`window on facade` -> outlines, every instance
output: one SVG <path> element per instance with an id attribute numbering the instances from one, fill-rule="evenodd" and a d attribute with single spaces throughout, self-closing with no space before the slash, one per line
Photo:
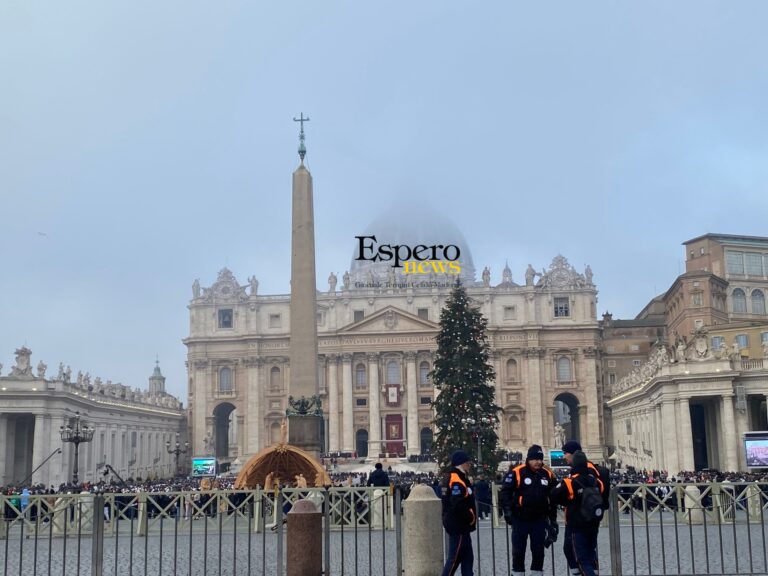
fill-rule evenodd
<path id="1" fill-rule="evenodd" d="M 357 398 L 356 401 L 356 406 L 366 406 L 367 404 L 367 399 L 363 398 Z"/>
<path id="2" fill-rule="evenodd" d="M 632 362 L 633 366 L 638 367 L 641 365 L 641 360 L 637 359 L 634 359 Z"/>
<path id="3" fill-rule="evenodd" d="M 231 392 L 233 388 L 232 385 L 232 372 L 230 368 L 226 367 L 220 369 L 219 374 L 219 392 Z"/>
<path id="4" fill-rule="evenodd" d="M 725 346 L 725 341 L 724 337 L 720 336 L 713 336 L 711 339 L 711 346 L 713 350 L 716 350 L 721 348 Z"/>
<path id="5" fill-rule="evenodd" d="M 427 308 L 419 308 L 418 307 L 417 312 L 418 317 L 427 320 L 429 317 L 429 309 Z"/>
<path id="6" fill-rule="evenodd" d="M 732 302 L 733 313 L 739 314 L 743 314 L 747 313 L 746 296 L 743 290 L 737 288 L 733 291 L 731 296 Z"/>
<path id="7" fill-rule="evenodd" d="M 430 385 L 429 377 L 430 367 L 429 363 L 425 361 L 422 361 L 419 366 L 419 385 L 424 387 Z"/>
<path id="8" fill-rule="evenodd" d="M 354 310 L 353 313 L 353 321 L 356 322 L 362 321 L 364 317 L 364 311 L 360 310 Z"/>
<path id="9" fill-rule="evenodd" d="M 355 387 L 359 389 L 365 389 L 367 386 L 367 381 L 366 366 L 361 363 L 356 365 L 355 372 Z"/>
<path id="10" fill-rule="evenodd" d="M 503 316 L 504 320 L 512 320 L 516 319 L 516 307 L 514 306 L 505 306 L 504 308 L 504 312 Z"/>
<path id="11" fill-rule="evenodd" d="M 563 317 L 570 317 L 569 302 L 569 297 L 555 297 L 554 300 L 554 315 L 556 318 Z"/>
<path id="12" fill-rule="evenodd" d="M 748 348 L 749 346 L 749 339 L 747 334 L 740 334 L 735 337 L 735 340 L 738 345 L 740 349 Z"/>
<path id="13" fill-rule="evenodd" d="M 273 391 L 280 391 L 282 388 L 282 377 L 280 368 L 276 366 L 273 366 L 270 371 L 270 389 Z"/>
<path id="14" fill-rule="evenodd" d="M 751 304 L 752 314 L 766 315 L 765 296 L 762 290 L 756 289 L 751 292 Z"/>
<path id="15" fill-rule="evenodd" d="M 324 313 L 322 312 L 318 312 L 316 316 L 316 321 L 318 326 L 322 326 L 324 322 Z"/>
<path id="16" fill-rule="evenodd" d="M 281 326 L 281 314 L 269 314 L 269 328 L 280 328 Z"/>
<path id="17" fill-rule="evenodd" d="M 768 332 L 765 332 L 761 333 L 761 345 L 765 346 L 764 345 L 768 344 Z"/>
<path id="18" fill-rule="evenodd" d="M 400 368 L 398 362 L 391 360 L 386 363 L 386 385 L 400 385 Z"/>
<path id="19" fill-rule="evenodd" d="M 742 275 L 744 274 L 744 268 L 743 253 L 734 251 L 726 251 L 726 261 L 727 271 L 729 274 Z"/>
<path id="20" fill-rule="evenodd" d="M 752 276 L 756 276 L 763 277 L 763 272 L 762 261 L 763 259 L 762 254 L 758 253 L 744 253 L 745 265 L 745 270 L 747 275 Z"/>
<path id="21" fill-rule="evenodd" d="M 625 419 L 626 427 L 626 434 L 628 435 L 632 435 L 632 425 L 631 420 L 627 419 L 626 421 Z"/>
<path id="22" fill-rule="evenodd" d="M 218 327 L 222 329 L 233 328 L 233 309 L 218 309 Z"/>
<path id="23" fill-rule="evenodd" d="M 697 292 L 692 295 L 692 302 L 693 306 L 701 306 L 703 302 L 703 297 L 701 292 Z"/>
<path id="24" fill-rule="evenodd" d="M 420 404 L 423 405 L 427 405 L 431 404 L 431 398 L 427 396 L 428 397 L 421 397 L 420 400 Z"/>
<path id="25" fill-rule="evenodd" d="M 572 379 L 571 362 L 569 358 L 564 357 L 560 357 L 557 361 L 557 381 L 562 382 L 570 382 Z"/>
<path id="26" fill-rule="evenodd" d="M 518 368 L 517 363 L 515 359 L 509 359 L 506 363 L 506 375 L 508 381 L 516 381 L 518 378 Z"/>
<path id="27" fill-rule="evenodd" d="M 608 381 L 609 385 L 614 385 L 616 382 L 616 374 L 612 372 L 608 374 Z"/>

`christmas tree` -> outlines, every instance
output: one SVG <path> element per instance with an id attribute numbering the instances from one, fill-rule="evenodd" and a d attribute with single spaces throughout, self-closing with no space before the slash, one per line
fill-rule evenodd
<path id="1" fill-rule="evenodd" d="M 472 304 L 464 286 L 457 282 L 447 300 L 440 317 L 440 331 L 436 337 L 437 349 L 434 366 L 430 376 L 439 393 L 432 405 L 434 409 L 434 424 L 437 430 L 432 449 L 442 469 L 449 466 L 452 452 L 461 448 L 473 456 L 481 472 L 495 474 L 499 462 L 497 429 L 501 408 L 495 403 L 493 382 L 495 375 L 493 368 L 489 361 L 489 348 L 486 338 L 487 321 L 477 307 Z"/>

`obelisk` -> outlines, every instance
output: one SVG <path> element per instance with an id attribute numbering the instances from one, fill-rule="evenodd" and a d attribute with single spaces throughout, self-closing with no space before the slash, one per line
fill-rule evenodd
<path id="1" fill-rule="evenodd" d="M 297 120 L 301 125 L 299 144 L 300 165 L 293 174 L 292 185 L 292 229 L 290 327 L 290 371 L 289 394 L 292 400 L 288 409 L 289 443 L 318 456 L 322 450 L 321 433 L 323 423 L 322 410 L 319 404 L 318 388 L 316 279 L 312 176 L 303 163 L 306 153 L 303 123 L 310 120 L 302 115 Z"/>

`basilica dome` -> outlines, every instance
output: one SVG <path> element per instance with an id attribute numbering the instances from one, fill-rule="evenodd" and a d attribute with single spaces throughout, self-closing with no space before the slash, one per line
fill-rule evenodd
<path id="1" fill-rule="evenodd" d="M 413 249 L 418 245 L 446 247 L 450 245 L 457 247 L 460 252 L 457 262 L 461 265 L 460 279 L 466 285 L 473 285 L 475 281 L 475 269 L 470 249 L 463 235 L 455 224 L 448 218 L 428 209 L 417 209 L 410 206 L 391 211 L 378 217 L 362 232 L 357 236 L 376 236 L 376 241 L 364 239 L 365 246 L 373 246 L 372 249 L 365 250 L 363 255 L 368 258 L 383 245 L 396 246 L 407 246 Z M 382 281 L 391 277 L 393 260 L 382 261 L 360 260 L 361 241 L 356 237 L 350 268 L 351 282 L 359 282 Z M 456 274 L 438 274 L 437 279 L 456 279 Z M 404 268 L 396 268 L 394 273 L 400 280 L 404 271 Z M 448 249 L 448 258 L 453 257 L 454 249 Z M 438 260 L 442 255 L 442 249 L 436 249 Z M 403 247 L 401 254 L 406 253 Z"/>

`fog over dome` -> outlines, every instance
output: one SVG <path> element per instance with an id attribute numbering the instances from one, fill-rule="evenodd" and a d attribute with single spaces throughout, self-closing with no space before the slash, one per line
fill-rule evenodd
<path id="1" fill-rule="evenodd" d="M 438 213 L 433 209 L 414 209 L 413 205 L 387 212 L 378 217 L 362 232 L 356 235 L 365 236 L 376 236 L 375 250 L 381 245 L 407 245 L 413 248 L 418 245 L 440 245 L 444 246 L 453 245 L 460 249 L 460 256 L 458 260 L 461 266 L 460 278 L 465 285 L 475 284 L 475 269 L 470 249 L 463 235 L 455 224 L 447 217 Z M 351 282 L 368 282 L 373 278 L 380 281 L 388 278 L 391 274 L 393 260 L 373 262 L 369 260 L 358 260 L 360 242 L 356 237 L 350 267 Z M 436 275 L 442 279 L 446 277 L 452 280 L 456 278 L 456 274 Z M 399 281 L 403 271 L 401 267 L 396 275 Z M 371 245 L 373 241 L 366 238 L 365 245 Z M 371 251 L 367 250 L 366 256 L 371 257 Z M 438 256 L 442 255 L 442 250 L 438 250 Z M 415 275 L 423 278 L 429 275 Z"/>

